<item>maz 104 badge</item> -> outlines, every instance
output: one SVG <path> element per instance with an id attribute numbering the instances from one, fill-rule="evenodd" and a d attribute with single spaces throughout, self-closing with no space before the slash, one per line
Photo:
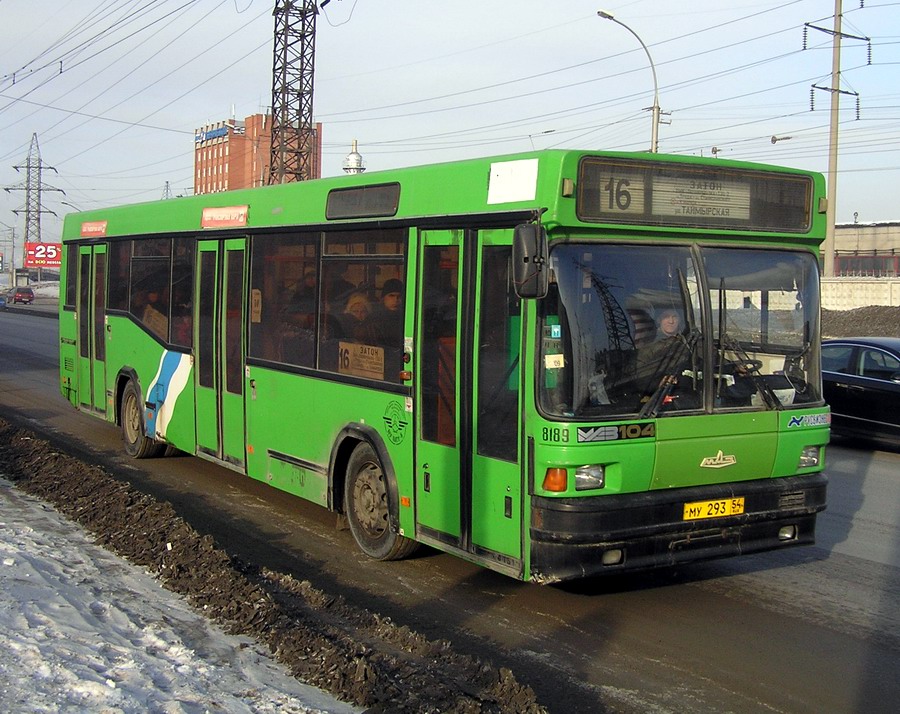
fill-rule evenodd
<path id="1" fill-rule="evenodd" d="M 607 442 L 612 441 L 643 438 L 652 438 L 656 436 L 654 422 L 639 423 L 612 425 L 593 427 L 577 427 L 577 439 L 578 443 Z"/>

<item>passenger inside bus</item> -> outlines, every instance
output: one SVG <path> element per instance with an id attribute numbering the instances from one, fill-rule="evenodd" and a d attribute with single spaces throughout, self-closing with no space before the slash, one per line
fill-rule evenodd
<path id="1" fill-rule="evenodd" d="M 350 299 L 353 295 L 358 290 L 357 286 L 346 279 L 343 273 L 339 273 L 334 270 L 330 270 L 325 274 L 329 276 L 327 280 L 323 279 L 325 291 L 324 299 L 326 304 L 326 309 L 333 314 L 340 314 L 345 310 Z"/>
<path id="2" fill-rule="evenodd" d="M 291 301 L 285 307 L 282 312 L 282 319 L 284 326 L 281 339 L 281 350 L 280 359 L 285 362 L 305 366 L 313 366 L 315 346 L 315 305 L 314 298 L 302 294 L 302 290 L 298 290 Z"/>
<path id="3" fill-rule="evenodd" d="M 403 343 L 403 296 L 405 291 L 403 283 L 394 277 L 385 281 L 381 290 L 381 302 L 374 307 L 371 317 L 376 344 L 384 348 L 385 374 L 389 380 L 396 380 L 402 367 Z"/>
<path id="4" fill-rule="evenodd" d="M 192 315 L 190 289 L 191 291 L 190 278 L 173 283 L 172 292 L 172 318 L 171 341 L 176 345 L 189 347 L 192 343 Z"/>
<path id="5" fill-rule="evenodd" d="M 342 324 L 344 336 L 363 344 L 376 344 L 374 326 L 370 319 L 372 308 L 364 292 L 354 292 L 348 299 L 342 315 Z"/>
<path id="6" fill-rule="evenodd" d="M 161 299 L 160 293 L 156 288 L 150 288 L 145 294 L 146 303 L 143 310 L 141 321 L 153 332 L 163 340 L 167 340 L 168 334 L 168 327 L 167 308 Z"/>
<path id="7" fill-rule="evenodd" d="M 315 301 L 317 297 L 316 292 L 317 285 L 316 280 L 316 271 L 315 267 L 307 267 L 304 271 L 303 280 L 297 291 L 297 297 L 310 300 Z"/>
<path id="8" fill-rule="evenodd" d="M 403 346 L 403 301 L 404 287 L 402 282 L 395 278 L 387 279 L 381 289 L 381 300 L 372 311 L 371 319 L 373 322 L 378 344 L 387 347 Z"/>

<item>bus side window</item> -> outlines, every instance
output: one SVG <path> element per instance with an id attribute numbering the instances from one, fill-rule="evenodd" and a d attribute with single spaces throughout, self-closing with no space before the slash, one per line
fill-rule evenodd
<path id="1" fill-rule="evenodd" d="M 168 342 L 168 335 L 171 279 L 170 260 L 169 255 L 160 255 L 163 251 L 162 243 L 171 246 L 171 241 L 160 239 L 154 239 L 151 246 L 143 246 L 141 252 L 148 256 L 132 255 L 129 307 L 131 314 L 152 333 L 164 342 Z M 137 253 L 139 242 L 135 242 L 135 253 Z"/>
<path id="2" fill-rule="evenodd" d="M 170 341 L 176 345 L 188 348 L 192 347 L 193 328 L 191 296 L 193 288 L 194 239 L 190 238 L 178 238 L 174 240 L 171 295 L 171 326 Z"/>
<path id="3" fill-rule="evenodd" d="M 127 311 L 129 306 L 129 297 L 130 265 L 133 240 L 111 242 L 109 246 L 108 275 L 108 288 L 107 309 Z"/>
<path id="4" fill-rule="evenodd" d="M 257 237 L 252 240 L 250 291 L 251 298 L 249 316 L 249 353 L 251 357 L 298 366 L 313 367 L 315 363 L 315 322 L 318 267 L 318 233 L 292 233 L 281 235 L 266 236 L 264 240 Z"/>
<path id="5" fill-rule="evenodd" d="M 426 246 L 424 260 L 424 289 L 422 309 L 422 362 L 421 367 L 422 397 L 422 436 L 426 440 L 452 446 L 456 444 L 456 361 L 458 312 L 457 307 L 457 277 L 459 253 L 459 246 Z"/>
<path id="6" fill-rule="evenodd" d="M 483 248 L 482 261 L 480 336 L 478 351 L 478 430 L 477 449 L 479 454 L 514 461 L 517 457 L 517 423 L 521 300 L 516 295 L 510 271 L 509 249 L 504 246 L 487 246 Z"/>

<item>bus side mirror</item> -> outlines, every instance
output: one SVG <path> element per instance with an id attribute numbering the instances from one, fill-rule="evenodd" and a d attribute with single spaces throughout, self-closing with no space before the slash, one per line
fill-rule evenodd
<path id="1" fill-rule="evenodd" d="M 548 250 L 546 230 L 541 225 L 533 223 L 517 225 L 514 231 L 512 255 L 513 261 L 513 277 L 516 294 L 521 298 L 542 298 L 547 295 L 549 280 L 549 267 L 546 262 Z"/>

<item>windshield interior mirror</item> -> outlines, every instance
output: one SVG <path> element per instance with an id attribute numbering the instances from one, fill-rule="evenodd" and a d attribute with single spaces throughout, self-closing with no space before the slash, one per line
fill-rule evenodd
<path id="1" fill-rule="evenodd" d="M 546 230 L 541 225 L 534 223 L 517 225 L 514 232 L 513 249 L 513 275 L 516 294 L 521 298 L 542 298 L 546 296 L 548 289 L 549 267 L 546 261 L 548 251 Z"/>

